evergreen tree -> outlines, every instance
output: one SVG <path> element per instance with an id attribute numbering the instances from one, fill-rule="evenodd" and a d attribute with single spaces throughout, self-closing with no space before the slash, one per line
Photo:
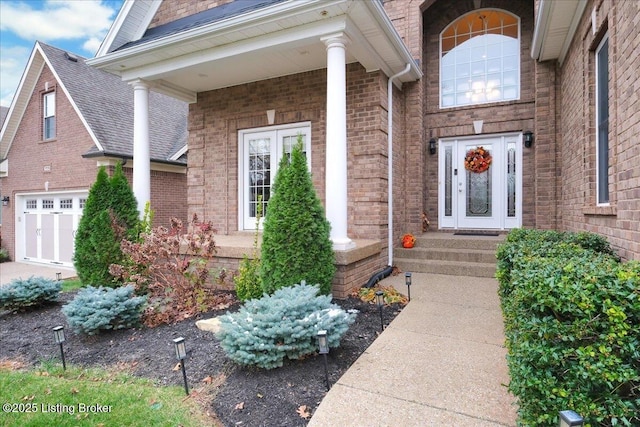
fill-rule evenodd
<path id="1" fill-rule="evenodd" d="M 90 190 L 79 224 L 75 239 L 74 265 L 79 277 L 84 284 L 100 286 L 118 286 L 108 271 L 110 263 L 122 263 L 123 255 L 120 249 L 120 242 L 126 235 L 120 231 L 121 227 L 128 236 L 134 233 L 138 228 L 139 221 L 136 200 L 124 174 L 120 163 L 115 168 L 114 176 L 110 179 L 104 167 L 99 168 L 96 180 Z"/>
<path id="2" fill-rule="evenodd" d="M 132 234 L 138 232 L 139 218 L 139 212 L 137 208 L 137 201 L 128 182 L 126 177 L 123 172 L 121 163 L 117 163 L 113 176 L 110 180 L 110 184 L 112 195 L 108 205 L 115 213 L 118 223 L 127 230 L 128 237 L 134 239 L 138 237 Z"/>
<path id="3" fill-rule="evenodd" d="M 271 295 L 275 290 L 305 281 L 313 285 L 319 285 L 322 294 L 330 294 L 332 280 L 335 273 L 334 254 L 330 237 L 330 223 L 325 219 L 324 209 L 315 191 L 302 149 L 302 139 L 300 135 L 291 155 L 291 162 L 286 154 L 281 161 L 276 176 L 264 223 L 263 240 L 261 252 L 262 264 L 261 270 L 263 291 Z"/>

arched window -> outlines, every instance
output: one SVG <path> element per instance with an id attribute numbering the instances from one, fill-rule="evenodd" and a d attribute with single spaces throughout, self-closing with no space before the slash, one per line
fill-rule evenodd
<path id="1" fill-rule="evenodd" d="M 453 107 L 520 99 L 520 31 L 519 18 L 506 11 L 494 9 L 481 9 L 463 15 L 446 27 L 440 35 L 440 108 Z"/>

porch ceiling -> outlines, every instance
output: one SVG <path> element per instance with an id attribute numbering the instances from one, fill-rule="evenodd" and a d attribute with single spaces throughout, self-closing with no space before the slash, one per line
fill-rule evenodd
<path id="1" fill-rule="evenodd" d="M 389 76 L 405 68 L 407 62 L 412 65 L 411 72 L 400 78 L 398 83 L 420 79 L 421 72 L 386 15 L 380 1 L 341 0 L 335 1 L 310 0 L 306 1 L 286 1 L 245 14 L 137 44 L 88 60 L 89 65 L 120 75 L 125 82 L 140 79 L 148 80 L 157 91 L 194 103 L 197 93 L 261 80 L 319 69 L 326 67 L 327 55 L 322 38 L 339 33 L 345 33 L 351 41 L 347 46 L 347 62 L 359 62 L 369 71 L 381 70 Z"/>

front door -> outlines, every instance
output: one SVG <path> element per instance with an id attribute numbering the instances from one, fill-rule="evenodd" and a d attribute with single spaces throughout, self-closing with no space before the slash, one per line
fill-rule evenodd
<path id="1" fill-rule="evenodd" d="M 498 135 L 443 139 L 439 143 L 439 226 L 443 229 L 508 229 L 521 226 L 522 220 L 522 138 L 521 134 Z"/>

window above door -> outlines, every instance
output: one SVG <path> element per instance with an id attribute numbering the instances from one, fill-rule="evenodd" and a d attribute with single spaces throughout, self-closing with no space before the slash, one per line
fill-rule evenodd
<path id="1" fill-rule="evenodd" d="M 440 108 L 447 108 L 504 101 L 517 100 L 520 96 L 520 21 L 518 17 L 506 11 L 495 9 L 481 9 L 461 16 L 446 27 L 440 35 Z"/>

